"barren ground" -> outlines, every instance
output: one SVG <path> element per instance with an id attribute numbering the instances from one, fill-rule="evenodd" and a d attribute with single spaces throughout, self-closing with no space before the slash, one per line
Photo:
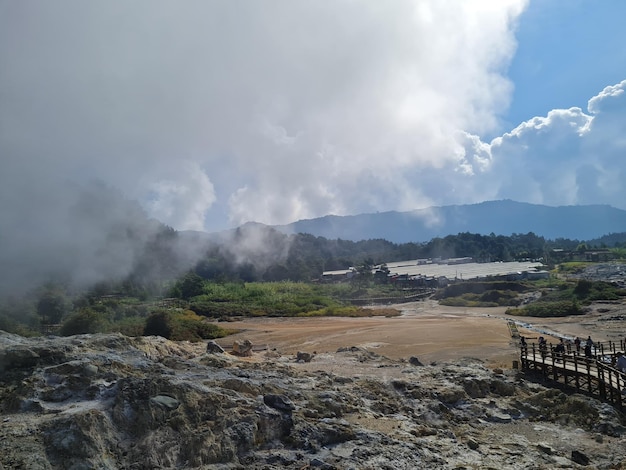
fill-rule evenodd
<path id="1" fill-rule="evenodd" d="M 626 336 L 626 305 L 621 303 L 601 304 L 593 305 L 585 315 L 561 318 L 510 317 L 505 315 L 506 307 L 484 308 L 460 308 L 443 306 L 431 300 L 388 306 L 402 311 L 399 317 L 335 318 L 328 317 L 310 318 L 264 318 L 244 319 L 228 323 L 227 327 L 240 330 L 237 334 L 221 339 L 217 342 L 228 350 L 235 340 L 249 339 L 255 346 L 256 351 L 264 349 L 282 354 L 295 354 L 300 351 L 318 354 L 317 366 L 322 365 L 320 360 L 327 354 L 336 352 L 338 348 L 355 346 L 392 359 L 408 359 L 414 355 L 424 364 L 454 360 L 466 357 L 483 359 L 489 366 L 510 368 L 517 356 L 516 341 L 512 340 L 508 326 L 508 320 L 516 321 L 520 333 L 533 341 L 540 335 L 554 337 L 553 342 L 559 337 L 573 339 L 576 335 L 584 339 L 589 335 L 596 341 L 618 341 Z"/>

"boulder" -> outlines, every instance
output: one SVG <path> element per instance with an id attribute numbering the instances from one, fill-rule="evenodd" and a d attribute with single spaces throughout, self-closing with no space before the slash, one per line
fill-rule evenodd
<path id="1" fill-rule="evenodd" d="M 298 351 L 297 353 L 296 360 L 298 362 L 305 362 L 307 363 L 312 361 L 313 356 L 311 353 Z"/>
<path id="2" fill-rule="evenodd" d="M 36 366 L 40 356 L 34 351 L 26 347 L 20 346 L 13 346 L 0 351 L 0 371 L 24 368 L 30 368 Z"/>
<path id="3" fill-rule="evenodd" d="M 242 341 L 234 341 L 232 350 L 233 354 L 240 356 L 252 356 L 252 350 L 253 346 L 252 342 L 246 339 Z"/>
<path id="4" fill-rule="evenodd" d="M 223 353 L 225 352 L 223 348 L 214 341 L 210 340 L 212 341 L 208 341 L 206 348 L 206 352 L 210 354 L 216 354 Z"/>
<path id="5" fill-rule="evenodd" d="M 571 460 L 576 463 L 584 466 L 588 465 L 590 461 L 588 457 L 583 453 L 577 450 L 572 450 L 571 455 Z"/>
<path id="6" fill-rule="evenodd" d="M 158 405 L 168 410 L 172 411 L 176 409 L 180 406 L 180 402 L 176 399 L 172 397 L 165 395 L 158 395 L 150 398 L 150 402 L 154 404 Z"/>
<path id="7" fill-rule="evenodd" d="M 414 366 L 424 366 L 424 365 L 417 357 L 413 356 L 412 355 L 409 359 L 409 363 Z"/>
<path id="8" fill-rule="evenodd" d="M 266 394 L 263 398 L 264 403 L 268 406 L 283 412 L 290 413 L 295 409 L 295 405 L 291 401 L 289 398 L 284 395 L 270 394 Z"/>

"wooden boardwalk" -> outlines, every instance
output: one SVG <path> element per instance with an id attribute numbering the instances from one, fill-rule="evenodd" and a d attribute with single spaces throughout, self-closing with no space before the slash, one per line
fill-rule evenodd
<path id="1" fill-rule="evenodd" d="M 617 343 L 595 344 L 590 357 L 582 355 L 568 344 L 564 352 L 557 352 L 552 344 L 540 349 L 539 344 L 529 343 L 525 347 L 521 345 L 520 356 L 522 370 L 539 374 L 547 380 L 552 380 L 570 387 L 578 392 L 582 392 L 611 403 L 622 412 L 626 406 L 626 374 L 618 370 L 612 365 L 617 351 L 624 351 L 624 342 Z"/>

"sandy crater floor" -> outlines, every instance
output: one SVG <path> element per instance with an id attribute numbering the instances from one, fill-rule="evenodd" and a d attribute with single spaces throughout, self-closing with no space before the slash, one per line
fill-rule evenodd
<path id="1" fill-rule="evenodd" d="M 584 339 L 589 335 L 596 341 L 618 341 L 626 336 L 626 308 L 625 304 L 618 303 L 593 305 L 585 315 L 561 318 L 512 317 L 505 315 L 506 307 L 484 308 L 464 308 L 443 306 L 431 300 L 389 306 L 403 312 L 399 317 L 335 318 L 328 317 L 310 318 L 256 318 L 230 322 L 225 327 L 241 330 L 238 334 L 217 340 L 227 351 L 235 340 L 249 339 L 255 346 L 256 351 L 262 349 L 275 350 L 282 355 L 294 355 L 299 351 L 316 353 L 321 360 L 324 354 L 335 353 L 339 348 L 355 346 L 392 359 L 407 359 L 414 355 L 424 364 L 449 361 L 465 357 L 480 358 L 493 367 L 510 367 L 517 358 L 517 343 L 511 337 L 508 325 L 509 319 L 517 322 L 519 333 L 534 341 L 539 336 L 553 336 L 552 342 L 556 342 L 558 337 L 572 338 L 578 336 Z"/>

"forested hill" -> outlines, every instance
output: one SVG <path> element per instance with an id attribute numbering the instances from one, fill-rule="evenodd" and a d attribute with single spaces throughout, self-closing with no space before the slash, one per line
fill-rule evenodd
<path id="1" fill-rule="evenodd" d="M 275 228 L 285 233 L 306 233 L 331 239 L 341 239 L 354 241 L 372 239 L 384 239 L 395 243 L 426 242 L 434 238 L 465 232 L 486 235 L 493 234 L 506 236 L 517 233 L 534 233 L 547 239 L 560 239 L 591 240 L 613 233 L 626 232 L 626 211 L 606 205 L 562 206 L 556 207 L 503 200 L 469 205 L 459 205 L 435 207 L 407 212 L 386 212 L 348 216 L 335 216 L 331 215 L 314 219 L 302 220 Z"/>

